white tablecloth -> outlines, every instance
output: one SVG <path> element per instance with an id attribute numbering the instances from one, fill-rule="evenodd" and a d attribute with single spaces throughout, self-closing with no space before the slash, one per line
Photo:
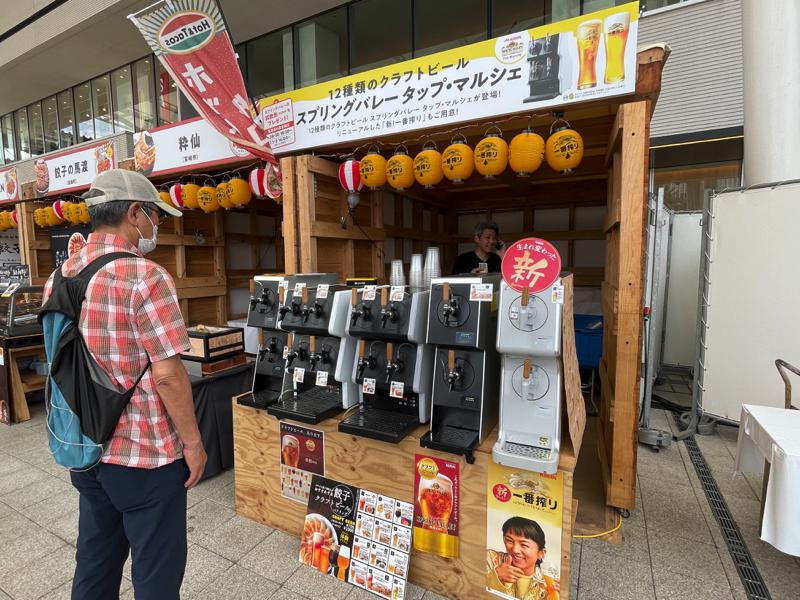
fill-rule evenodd
<path id="1" fill-rule="evenodd" d="M 783 552 L 795 556 L 800 556 L 800 411 L 763 406 L 743 405 L 741 415 L 735 472 L 761 472 L 765 458 L 771 465 L 766 497 L 762 499 L 764 510 L 761 538 Z"/>

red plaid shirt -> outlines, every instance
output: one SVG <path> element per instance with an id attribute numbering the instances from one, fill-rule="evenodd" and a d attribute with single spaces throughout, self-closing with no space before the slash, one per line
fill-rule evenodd
<path id="1" fill-rule="evenodd" d="M 130 252 L 137 257 L 118 259 L 103 267 L 91 280 L 81 314 L 79 328 L 92 355 L 103 370 L 123 389 L 130 389 L 147 364 L 147 360 L 157 362 L 188 350 L 190 342 L 180 310 L 172 277 L 163 267 L 142 257 L 141 253 L 125 239 L 114 235 L 91 233 L 85 246 L 62 265 L 62 276 L 71 277 L 77 274 L 95 258 L 111 252 Z M 107 446 L 102 461 L 130 467 L 153 468 L 168 464 L 182 456 L 182 445 L 158 392 L 149 368 L 138 385 Z M 44 289 L 44 299 L 49 296 L 53 278 L 52 274 Z"/>

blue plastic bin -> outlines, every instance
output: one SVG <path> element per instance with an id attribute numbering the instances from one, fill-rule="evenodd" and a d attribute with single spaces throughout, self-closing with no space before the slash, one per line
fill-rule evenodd
<path id="1" fill-rule="evenodd" d="M 602 356 L 603 336 L 603 321 L 602 316 L 596 315 L 574 314 L 574 321 L 575 335 L 579 367 L 587 369 L 594 369 L 599 367 L 599 362 Z"/>

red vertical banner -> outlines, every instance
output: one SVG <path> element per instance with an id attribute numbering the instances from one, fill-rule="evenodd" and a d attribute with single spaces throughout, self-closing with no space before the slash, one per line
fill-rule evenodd
<path id="1" fill-rule="evenodd" d="M 432 553 L 448 558 L 455 558 L 459 556 L 459 514 L 460 480 L 458 463 L 421 455 L 415 455 L 414 491 L 414 521 L 413 545 L 416 550 Z"/>
<path id="2" fill-rule="evenodd" d="M 245 85 L 223 17 L 216 0 L 163 0 L 137 13 L 129 16 L 173 80 L 202 117 L 235 144 L 267 162 L 268 176 L 268 195 L 274 198 L 281 196 L 282 188 L 278 159 L 274 155 L 267 140 L 267 132 L 248 97 Z"/>

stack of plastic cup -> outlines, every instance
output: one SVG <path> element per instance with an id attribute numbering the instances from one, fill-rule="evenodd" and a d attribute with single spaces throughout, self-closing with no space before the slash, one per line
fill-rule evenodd
<path id="1" fill-rule="evenodd" d="M 393 260 L 391 264 L 390 285 L 393 286 L 405 286 L 406 284 L 403 262 L 402 260 Z"/>
<path id="2" fill-rule="evenodd" d="M 422 258 L 422 254 L 412 254 L 411 259 L 409 278 L 412 293 L 424 290 L 424 282 Z"/>
<path id="3" fill-rule="evenodd" d="M 427 290 L 430 286 L 431 280 L 441 276 L 441 266 L 439 248 L 432 246 L 427 249 L 424 269 L 423 272 L 423 285 Z"/>

